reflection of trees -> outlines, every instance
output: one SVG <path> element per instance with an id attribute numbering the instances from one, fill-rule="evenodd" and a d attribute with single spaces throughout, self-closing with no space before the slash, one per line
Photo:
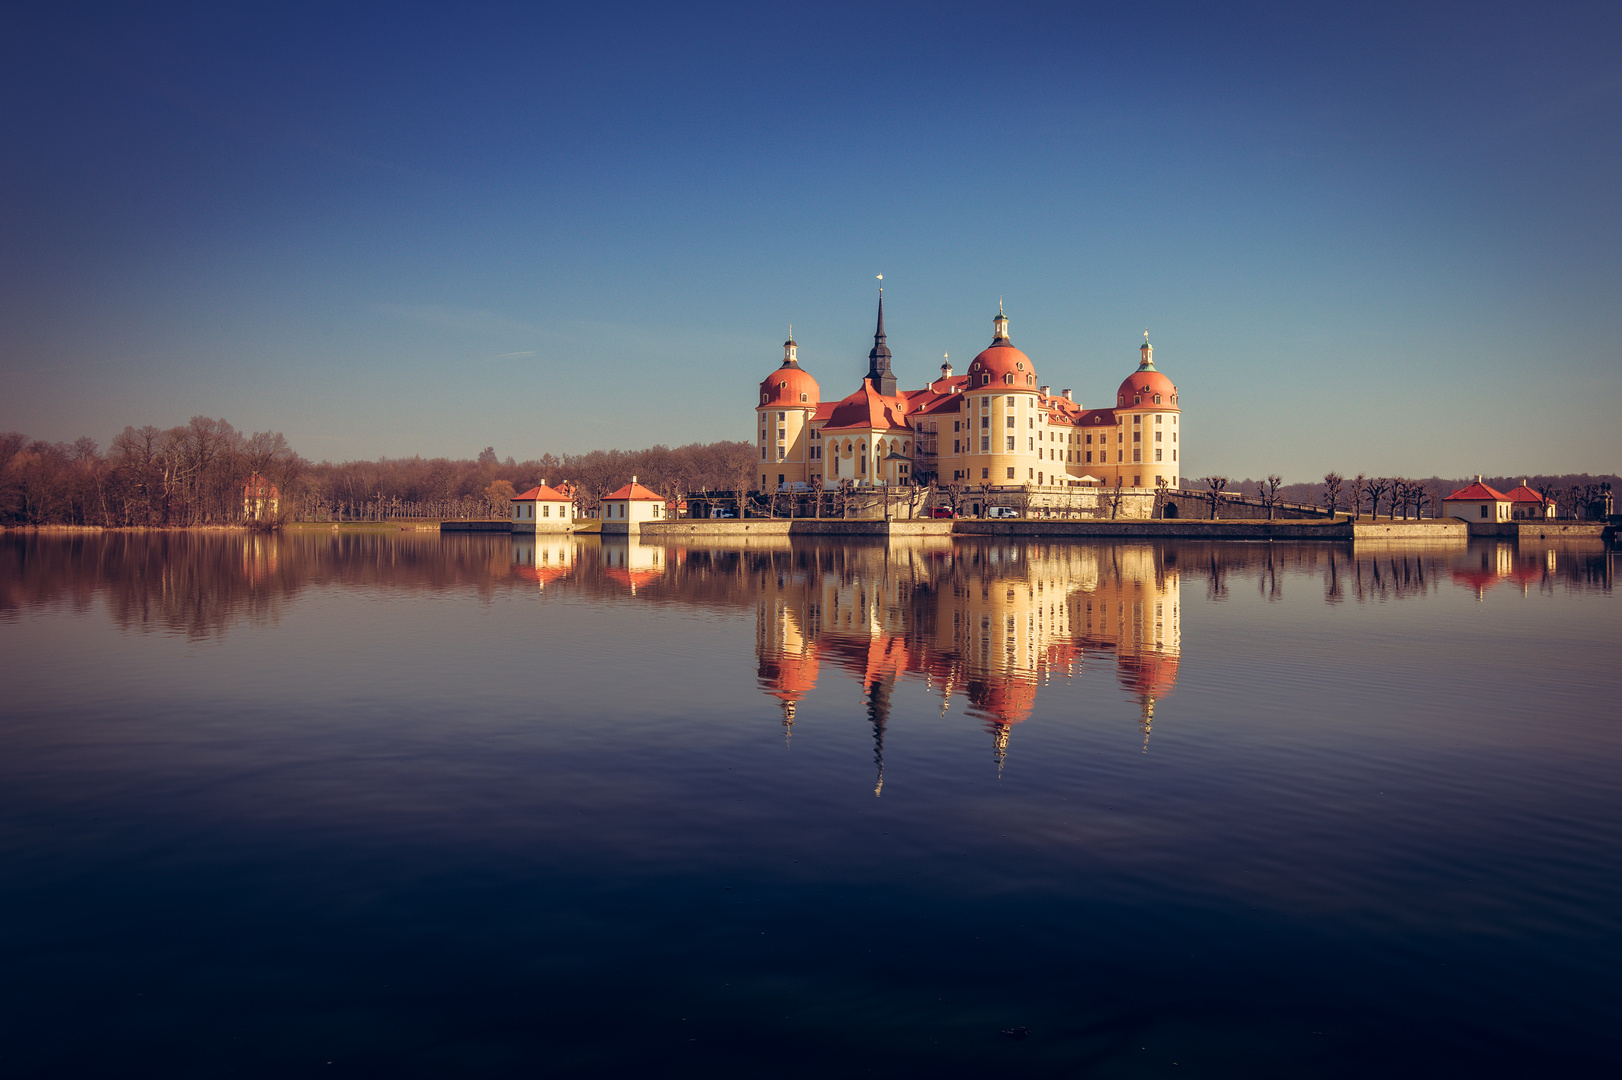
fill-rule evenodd
<path id="1" fill-rule="evenodd" d="M 0 539 L 0 612 L 61 603 L 81 612 L 102 601 L 114 623 L 124 629 L 178 633 L 197 639 L 220 635 L 242 620 L 259 625 L 276 622 L 287 604 L 310 587 L 433 591 L 464 588 L 484 598 L 517 585 L 506 537 L 444 536 L 433 533 L 315 533 L 178 532 L 164 531 L 95 534 L 10 534 Z"/>

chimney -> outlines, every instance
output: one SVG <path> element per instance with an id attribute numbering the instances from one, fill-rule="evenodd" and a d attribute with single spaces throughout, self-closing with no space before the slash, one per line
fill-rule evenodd
<path id="1" fill-rule="evenodd" d="M 633 474 L 631 478 L 630 483 L 634 485 L 638 482 L 637 476 Z"/>
<path id="2" fill-rule="evenodd" d="M 1051 385 L 1041 385 L 1039 388 L 1040 395 L 1045 398 L 1051 396 Z"/>
<path id="3" fill-rule="evenodd" d="M 547 486 L 548 482 L 547 478 L 540 478 L 539 484 L 544 487 Z"/>
<path id="4" fill-rule="evenodd" d="M 1482 482 L 1482 474 L 1476 474 L 1475 478 L 1475 482 L 1479 484 Z"/>
<path id="5" fill-rule="evenodd" d="M 1073 401 L 1072 393 L 1072 389 L 1066 388 L 1061 391 L 1063 399 L 1069 401 Z"/>

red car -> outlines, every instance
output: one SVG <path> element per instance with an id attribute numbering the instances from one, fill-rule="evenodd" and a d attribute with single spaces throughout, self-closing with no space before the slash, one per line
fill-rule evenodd
<path id="1" fill-rule="evenodd" d="M 954 511 L 950 509 L 942 507 L 937 507 L 930 510 L 930 518 L 945 518 L 950 519 L 956 516 Z"/>

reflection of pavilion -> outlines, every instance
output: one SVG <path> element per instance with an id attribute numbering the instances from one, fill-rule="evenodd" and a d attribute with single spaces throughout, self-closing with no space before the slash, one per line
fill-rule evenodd
<path id="1" fill-rule="evenodd" d="M 1013 727 L 1031 715 L 1040 689 L 1055 672 L 1068 675 L 1089 656 L 1114 656 L 1121 685 L 1139 699 L 1146 747 L 1155 703 L 1174 689 L 1180 648 L 1179 575 L 1150 545 L 1125 545 L 1102 548 L 1036 544 L 1006 547 L 962 545 L 931 558 L 896 548 L 847 549 L 829 566 L 796 564 L 793 572 L 768 574 L 761 581 L 757 645 L 763 689 L 783 702 L 785 724 L 791 724 L 796 706 L 809 692 L 824 661 L 861 683 L 875 744 L 876 794 L 883 788 L 883 743 L 891 696 L 896 682 L 910 673 L 941 694 L 943 714 L 956 694 L 965 697 L 969 714 L 984 720 L 1000 771 Z"/>
<path id="2" fill-rule="evenodd" d="M 639 588 L 659 579 L 665 572 L 665 551 L 663 547 L 640 543 L 634 538 L 621 539 L 609 537 L 602 541 L 601 558 L 605 578 L 628 588 L 633 597 Z"/>
<path id="3" fill-rule="evenodd" d="M 512 537 L 512 566 L 516 576 L 535 582 L 542 591 L 547 584 L 568 576 L 575 567 L 577 544 L 569 535 L 527 534 L 514 533 Z"/>

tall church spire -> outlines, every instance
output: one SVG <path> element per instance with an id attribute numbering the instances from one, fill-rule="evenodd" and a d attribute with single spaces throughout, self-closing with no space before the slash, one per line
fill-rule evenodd
<path id="1" fill-rule="evenodd" d="M 887 346 L 884 325 L 883 302 L 883 293 L 881 285 L 879 295 L 877 323 L 874 339 L 875 344 L 869 355 L 870 367 L 868 379 L 872 384 L 875 391 L 884 396 L 895 397 L 897 390 L 896 380 L 891 370 L 891 353 Z"/>

